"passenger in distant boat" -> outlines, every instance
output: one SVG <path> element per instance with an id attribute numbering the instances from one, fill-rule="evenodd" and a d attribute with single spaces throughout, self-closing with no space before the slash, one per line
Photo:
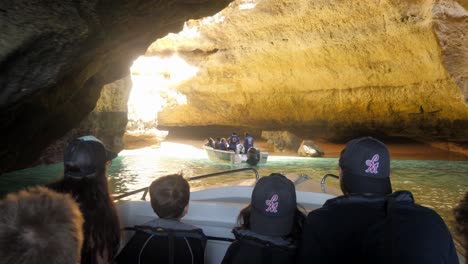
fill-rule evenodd
<path id="1" fill-rule="evenodd" d="M 229 143 L 227 143 L 225 138 L 221 138 L 221 141 L 219 145 L 219 149 L 222 150 L 228 150 L 229 145 L 227 144 Z"/>
<path id="2" fill-rule="evenodd" d="M 407 191 L 398 191 L 393 193 L 390 178 L 390 157 L 387 147 L 381 142 L 369 136 L 349 141 L 340 155 L 339 163 L 340 185 L 344 195 L 326 201 L 323 207 L 310 212 L 305 223 L 298 258 L 298 263 L 419 263 L 459 263 L 451 235 L 446 225 L 440 216 L 433 210 L 414 203 L 413 195 Z"/>
<path id="3" fill-rule="evenodd" d="M 283 175 L 274 173 L 269 176 L 262 177 L 256 184 L 253 191 L 250 205 L 249 205 L 240 212 L 238 219 L 240 226 L 233 229 L 233 233 L 236 239 L 229 247 L 222 262 L 226 264 L 233 263 L 245 264 L 254 263 L 294 263 L 296 254 L 297 244 L 302 231 L 302 227 L 305 217 L 304 213 L 297 207 L 295 187 L 293 183 Z"/>
<path id="4" fill-rule="evenodd" d="M 107 167 L 111 165 L 112 159 L 116 157 L 116 154 L 105 149 L 103 143 L 93 136 L 86 136 L 74 140 L 68 145 L 64 153 L 64 178 L 56 182 L 48 185 L 49 188 L 62 193 L 69 193 L 79 204 L 85 220 L 84 227 L 84 240 L 81 255 L 81 263 L 85 264 L 104 263 L 113 263 L 116 254 L 119 248 L 120 240 L 120 229 L 118 215 L 113 202 L 110 196 L 106 175 Z"/>
<path id="5" fill-rule="evenodd" d="M 33 264 L 74 264 L 79 263 L 83 238 L 82 228 L 83 222 L 83 218 L 79 208 L 71 196 L 57 193 L 42 187 L 38 187 L 8 195 L 4 200 L 0 202 L 0 263 Z"/>
<path id="6" fill-rule="evenodd" d="M 244 135 L 244 148 L 246 152 L 252 147 L 254 147 L 254 141 L 252 137 L 250 136 L 248 132 L 245 132 Z"/>
<path id="7" fill-rule="evenodd" d="M 153 220 L 141 226 L 137 226 L 133 229 L 136 233 L 117 257 L 117 263 L 195 263 L 204 264 L 204 252 L 206 244 L 206 238 L 201 229 L 197 227 L 179 221 L 185 216 L 189 208 L 190 188 L 188 183 L 181 174 L 174 174 L 159 178 L 151 183 L 149 190 L 151 201 L 151 206 L 159 218 Z"/>
<path id="8" fill-rule="evenodd" d="M 228 150 L 231 150 L 235 152 L 237 148 L 237 143 L 238 145 L 240 143 L 240 139 L 236 132 L 233 132 L 231 136 L 228 139 Z"/>
<path id="9" fill-rule="evenodd" d="M 244 154 L 246 152 L 243 145 L 241 144 L 237 144 L 235 153 L 238 154 Z"/>
<path id="10" fill-rule="evenodd" d="M 213 138 L 209 137 L 207 140 L 207 143 L 205 143 L 205 147 L 206 146 L 210 147 L 215 148 L 215 140 L 214 142 Z"/>
<path id="11" fill-rule="evenodd" d="M 222 138 L 218 137 L 215 142 L 214 145 L 214 149 L 220 149 L 221 139 Z"/>
<path id="12" fill-rule="evenodd" d="M 465 256 L 467 256 L 468 252 L 468 192 L 466 193 L 465 194 L 464 199 L 460 201 L 459 205 L 455 208 L 454 212 L 456 223 L 456 230 L 459 235 L 464 239 L 465 251 Z"/>

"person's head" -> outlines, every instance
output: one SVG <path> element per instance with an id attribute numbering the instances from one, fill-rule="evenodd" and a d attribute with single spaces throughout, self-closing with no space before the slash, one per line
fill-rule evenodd
<path id="1" fill-rule="evenodd" d="M 232 132 L 233 137 L 234 136 L 238 134 L 236 132 Z"/>
<path id="2" fill-rule="evenodd" d="M 114 153 L 106 149 L 103 143 L 94 136 L 85 136 L 73 140 L 67 147 L 64 153 L 63 161 L 64 163 L 64 177 L 67 178 L 79 179 L 105 176 L 105 172 L 106 168 L 117 155 Z"/>
<path id="3" fill-rule="evenodd" d="M 54 264 L 75 264 L 80 262 L 80 255 L 83 239 L 82 227 L 83 223 L 83 218 L 78 206 L 69 195 L 61 194 L 52 191 L 42 187 L 38 187 L 8 195 L 0 204 L 0 259 L 2 263 L 35 264 L 49 263 Z"/>
<path id="4" fill-rule="evenodd" d="M 102 142 L 93 136 L 85 136 L 73 140 L 67 147 L 64 152 L 63 160 L 64 168 L 64 176 L 62 180 L 56 184 L 50 185 L 60 191 L 70 192 L 81 203 L 88 203 L 93 204 L 100 201 L 99 196 L 109 196 L 106 172 L 107 167 L 111 164 L 113 158 L 117 156 L 115 153 L 107 150 Z"/>
<path id="5" fill-rule="evenodd" d="M 174 174 L 172 175 L 164 176 L 157 179 L 151 183 L 149 190 L 151 201 L 151 205 L 155 213 L 157 214 L 159 218 L 180 219 L 187 213 L 190 194 L 190 187 L 188 181 L 184 179 L 182 174 Z"/>
<path id="6" fill-rule="evenodd" d="M 97 258 L 105 256 L 109 261 L 112 260 L 117 249 L 120 238 L 120 228 L 117 213 L 109 192 L 106 173 L 107 167 L 111 164 L 111 160 L 116 157 L 116 154 L 111 152 L 106 149 L 103 143 L 93 136 L 85 136 L 74 140 L 68 145 L 64 152 L 64 178 L 56 182 L 48 185 L 49 188 L 64 193 L 70 193 L 75 200 L 79 203 L 81 211 L 85 219 L 84 230 L 84 240 L 81 259 L 83 263 L 95 263 Z"/>
<path id="7" fill-rule="evenodd" d="M 251 200 L 251 204 L 243 210 L 239 216 L 239 220 L 243 220 L 243 228 L 249 229 L 257 234 L 271 236 L 287 236 L 294 232 L 297 216 L 296 194 L 294 184 L 283 175 L 275 173 L 270 175 L 260 178 L 253 189 Z"/>
<path id="8" fill-rule="evenodd" d="M 245 137 L 249 136 L 249 134 L 250 133 L 246 132 L 244 134 Z"/>
<path id="9" fill-rule="evenodd" d="M 466 192 L 463 200 L 461 200 L 457 207 L 454 210 L 455 219 L 456 223 L 456 231 L 465 241 L 464 240 L 465 246 L 465 254 L 468 254 L 468 192 Z"/>
<path id="10" fill-rule="evenodd" d="M 385 144 L 378 140 L 371 137 L 361 137 L 363 138 L 354 139 L 348 142 L 346 146 L 342 151 L 339 158 L 340 176 L 340 185 L 344 194 L 357 193 L 388 194 L 392 193 L 392 188 L 390 180 L 390 157 L 389 152 Z"/>

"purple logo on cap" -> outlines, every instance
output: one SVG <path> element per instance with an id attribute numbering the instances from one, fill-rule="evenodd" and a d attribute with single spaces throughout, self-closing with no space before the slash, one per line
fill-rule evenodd
<path id="1" fill-rule="evenodd" d="M 266 212 L 268 212 L 277 213 L 278 203 L 280 202 L 277 202 L 278 198 L 278 195 L 276 194 L 274 194 L 271 198 L 270 200 L 266 200 L 265 202 L 268 207 L 266 210 Z"/>
<path id="2" fill-rule="evenodd" d="M 379 155 L 377 154 L 375 154 L 372 158 L 371 160 L 366 160 L 366 165 L 369 167 L 364 171 L 368 173 L 377 174 L 378 172 L 379 162 L 377 162 L 379 159 Z"/>

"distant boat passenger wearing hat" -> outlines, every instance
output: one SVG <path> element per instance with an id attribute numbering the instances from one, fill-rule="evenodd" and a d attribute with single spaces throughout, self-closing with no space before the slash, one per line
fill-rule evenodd
<path id="1" fill-rule="evenodd" d="M 248 264 L 267 263 L 272 264 L 279 263 L 283 264 L 294 263 L 296 254 L 297 245 L 305 216 L 303 212 L 299 210 L 296 201 L 295 185 L 283 175 L 275 173 L 268 176 L 262 177 L 256 184 L 252 193 L 251 204 L 241 210 L 238 219 L 240 226 L 233 229 L 233 233 L 236 239 L 229 247 L 222 262 L 224 264 Z"/>
<path id="2" fill-rule="evenodd" d="M 63 164 L 64 162 L 64 178 L 56 182 L 48 185 L 49 188 L 62 193 L 70 193 L 79 205 L 85 221 L 84 226 L 84 239 L 81 254 L 81 264 L 90 263 L 113 263 L 116 254 L 119 248 L 120 238 L 120 229 L 118 215 L 109 193 L 106 172 L 112 161 L 117 155 L 111 151 L 107 150 L 102 142 L 94 136 L 85 136 L 73 140 L 67 147 L 64 153 Z"/>
<path id="3" fill-rule="evenodd" d="M 433 210 L 414 203 L 413 195 L 407 191 L 399 191 L 392 193 L 392 188 L 390 180 L 390 157 L 386 145 L 380 141 L 371 137 L 365 137 L 349 141 L 340 155 L 339 163 L 340 185 L 344 195 L 326 201 L 322 208 L 317 209 L 309 213 L 303 231 L 301 245 L 298 256 L 298 263 L 458 263 L 458 259 L 451 235 L 446 225 L 439 215 Z"/>

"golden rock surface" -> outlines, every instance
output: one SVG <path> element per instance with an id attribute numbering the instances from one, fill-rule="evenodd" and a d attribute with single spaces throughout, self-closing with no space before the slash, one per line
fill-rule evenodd
<path id="1" fill-rule="evenodd" d="M 244 10 L 245 2 L 236 1 L 212 18 L 188 21 L 187 26 L 197 32 L 195 37 L 172 34 L 155 42 L 147 51 L 147 56 L 177 53 L 192 65 L 199 67 L 199 71 L 195 77 L 173 88 L 187 96 L 189 104 L 163 109 L 157 120 L 161 126 L 240 125 L 258 127 L 305 127 L 315 124 L 344 129 L 360 126 L 368 130 L 380 129 L 407 134 L 423 132 L 466 137 L 468 118 L 468 22 L 467 1 L 383 0 L 335 1 L 323 0 L 266 0 L 252 1 L 254 8 Z"/>

